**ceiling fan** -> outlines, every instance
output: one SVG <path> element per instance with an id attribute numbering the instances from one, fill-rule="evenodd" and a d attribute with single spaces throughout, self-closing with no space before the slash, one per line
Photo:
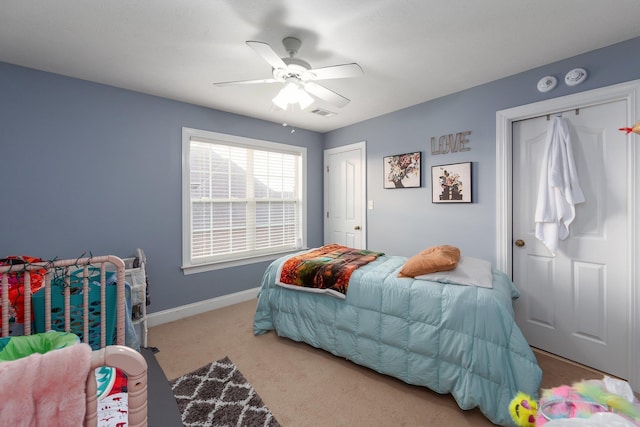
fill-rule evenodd
<path id="1" fill-rule="evenodd" d="M 286 111 L 288 104 L 299 103 L 302 110 L 315 101 L 309 94 L 337 107 L 343 107 L 349 103 L 349 99 L 315 82 L 319 80 L 358 77 L 363 74 L 362 68 L 356 63 L 344 64 L 313 69 L 310 64 L 302 59 L 295 57 L 301 45 L 301 41 L 293 37 L 287 37 L 281 40 L 290 57 L 280 57 L 269 44 L 257 41 L 247 41 L 246 43 L 271 65 L 273 78 L 253 80 L 235 81 L 214 83 L 215 86 L 273 83 L 286 83 L 285 86 L 273 100 L 275 104 Z"/>

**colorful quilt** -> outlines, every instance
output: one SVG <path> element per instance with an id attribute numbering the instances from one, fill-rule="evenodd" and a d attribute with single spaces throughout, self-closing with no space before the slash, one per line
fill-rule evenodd
<path id="1" fill-rule="evenodd" d="M 351 275 L 356 269 L 373 261 L 385 253 L 351 248 L 336 244 L 330 244 L 290 258 L 282 264 L 278 273 L 276 284 L 295 289 L 330 294 L 342 298 L 346 296 Z"/>

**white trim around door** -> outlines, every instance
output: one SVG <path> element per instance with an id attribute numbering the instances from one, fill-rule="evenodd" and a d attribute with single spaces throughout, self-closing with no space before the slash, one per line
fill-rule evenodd
<path id="1" fill-rule="evenodd" d="M 631 126 L 640 119 L 640 79 L 629 82 L 615 85 L 499 111 L 496 114 L 496 213 L 497 222 L 496 250 L 497 268 L 512 278 L 512 252 L 513 248 L 512 223 L 512 122 L 542 115 L 553 114 L 617 100 L 625 100 L 627 104 L 627 117 L 620 117 L 620 127 Z M 640 143 L 640 136 L 631 133 L 627 139 L 628 195 L 628 212 L 630 236 L 628 245 L 629 269 L 627 276 L 630 284 L 629 317 L 630 326 L 629 331 L 630 352 L 629 359 L 631 376 L 630 381 L 632 388 L 636 391 L 640 390 L 640 346 L 640 274 L 639 268 L 640 244 L 640 178 L 638 169 L 640 165 L 640 151 L 636 145 Z"/>

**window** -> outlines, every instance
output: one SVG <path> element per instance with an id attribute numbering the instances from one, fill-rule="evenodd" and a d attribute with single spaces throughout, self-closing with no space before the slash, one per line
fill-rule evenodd
<path id="1" fill-rule="evenodd" d="M 306 242 L 306 200 L 303 196 L 305 184 L 306 148 L 187 128 L 183 128 L 183 271 L 187 274 L 272 259 L 277 255 L 301 248 Z"/>

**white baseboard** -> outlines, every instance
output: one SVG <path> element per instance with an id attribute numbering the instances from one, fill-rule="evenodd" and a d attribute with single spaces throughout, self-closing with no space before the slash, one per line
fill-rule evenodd
<path id="1" fill-rule="evenodd" d="M 255 288 L 194 303 L 166 310 L 148 314 L 147 319 L 148 327 L 151 327 L 174 321 L 224 307 L 251 300 L 257 298 L 260 287 Z"/>

